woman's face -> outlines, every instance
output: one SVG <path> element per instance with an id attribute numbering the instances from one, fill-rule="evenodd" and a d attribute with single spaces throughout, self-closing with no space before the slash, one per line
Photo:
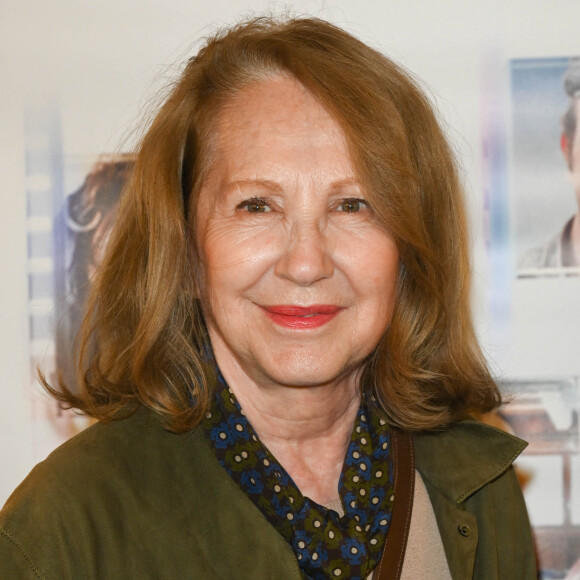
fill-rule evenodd
<path id="1" fill-rule="evenodd" d="M 391 237 L 375 220 L 356 177 L 341 128 L 303 86 L 291 78 L 280 76 L 245 88 L 218 117 L 215 161 L 199 196 L 197 237 L 203 264 L 204 307 L 207 325 L 217 362 L 228 377 L 227 368 L 239 370 L 255 383 L 300 386 L 320 385 L 356 375 L 364 360 L 373 350 L 389 325 L 394 305 L 399 254 Z"/>

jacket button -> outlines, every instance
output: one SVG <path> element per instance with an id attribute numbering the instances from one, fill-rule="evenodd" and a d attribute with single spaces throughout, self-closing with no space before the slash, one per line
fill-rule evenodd
<path id="1" fill-rule="evenodd" d="M 471 534 L 471 529 L 469 525 L 465 524 L 461 524 L 458 526 L 458 530 L 461 535 L 465 537 L 469 537 Z"/>

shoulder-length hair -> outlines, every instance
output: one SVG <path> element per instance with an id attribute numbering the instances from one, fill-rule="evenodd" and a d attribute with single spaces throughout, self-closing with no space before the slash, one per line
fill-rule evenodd
<path id="1" fill-rule="evenodd" d="M 215 119 L 223 105 L 245 87 L 280 74 L 291 75 L 311 91 L 343 129 L 355 169 L 378 219 L 395 239 L 401 258 L 396 303 L 389 329 L 365 364 L 361 383 L 364 390 L 372 391 L 393 425 L 412 430 L 441 428 L 472 413 L 489 411 L 500 403 L 500 394 L 484 362 L 474 333 L 470 312 L 470 269 L 462 193 L 454 159 L 429 102 L 410 75 L 392 61 L 339 28 L 319 19 L 258 18 L 216 33 L 188 63 L 141 141 L 132 175 L 124 193 L 114 233 L 91 292 L 79 339 L 78 396 L 62 385 L 60 391 L 48 388 L 60 400 L 102 420 L 125 416 L 145 405 L 163 416 L 167 429 L 182 433 L 198 424 L 209 408 L 215 372 L 208 360 L 211 349 L 196 286 L 201 265 L 195 242 L 197 196 L 211 163 Z"/>

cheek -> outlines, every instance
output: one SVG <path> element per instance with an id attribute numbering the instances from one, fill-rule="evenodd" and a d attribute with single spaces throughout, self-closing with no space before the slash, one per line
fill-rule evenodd
<path id="1" fill-rule="evenodd" d="M 393 240 L 382 232 L 380 234 L 371 236 L 364 243 L 354 244 L 347 258 L 351 275 L 357 278 L 365 295 L 378 297 L 382 296 L 389 297 L 395 292 L 399 268 L 399 253 Z"/>
<path id="2" fill-rule="evenodd" d="M 200 246 L 203 250 L 205 266 L 208 270 L 238 269 L 242 272 L 245 266 L 250 266 L 270 259 L 280 242 L 274 230 L 268 227 L 254 228 L 237 223 L 235 219 L 217 219 L 209 221 L 203 235 L 203 239 L 199 240 Z"/>
<path id="3" fill-rule="evenodd" d="M 218 224 L 208 228 L 201 245 L 202 257 L 203 286 L 206 290 L 206 299 L 205 303 L 228 311 L 237 307 L 266 277 L 276 260 L 278 243 L 273 235 L 254 235 L 245 231 L 238 231 L 230 226 Z"/>
<path id="4" fill-rule="evenodd" d="M 377 240 L 375 245 L 359 258 L 357 277 L 362 303 L 365 307 L 361 315 L 367 319 L 367 330 L 378 337 L 382 336 L 390 323 L 394 311 L 397 295 L 399 268 L 399 254 L 393 242 L 389 239 Z"/>
<path id="5" fill-rule="evenodd" d="M 575 153 L 575 154 L 572 158 L 572 167 L 570 172 L 571 180 L 577 189 L 580 184 L 580 150 Z"/>

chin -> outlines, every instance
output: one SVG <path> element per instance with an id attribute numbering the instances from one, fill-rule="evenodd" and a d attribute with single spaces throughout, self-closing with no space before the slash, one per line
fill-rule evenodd
<path id="1" fill-rule="evenodd" d="M 269 361 L 264 361 L 263 371 L 271 381 L 281 385 L 297 387 L 313 387 L 326 385 L 335 381 L 339 381 L 356 372 L 358 365 L 349 365 L 337 360 L 329 361 L 320 356 L 310 353 L 294 353 L 281 356 Z"/>

